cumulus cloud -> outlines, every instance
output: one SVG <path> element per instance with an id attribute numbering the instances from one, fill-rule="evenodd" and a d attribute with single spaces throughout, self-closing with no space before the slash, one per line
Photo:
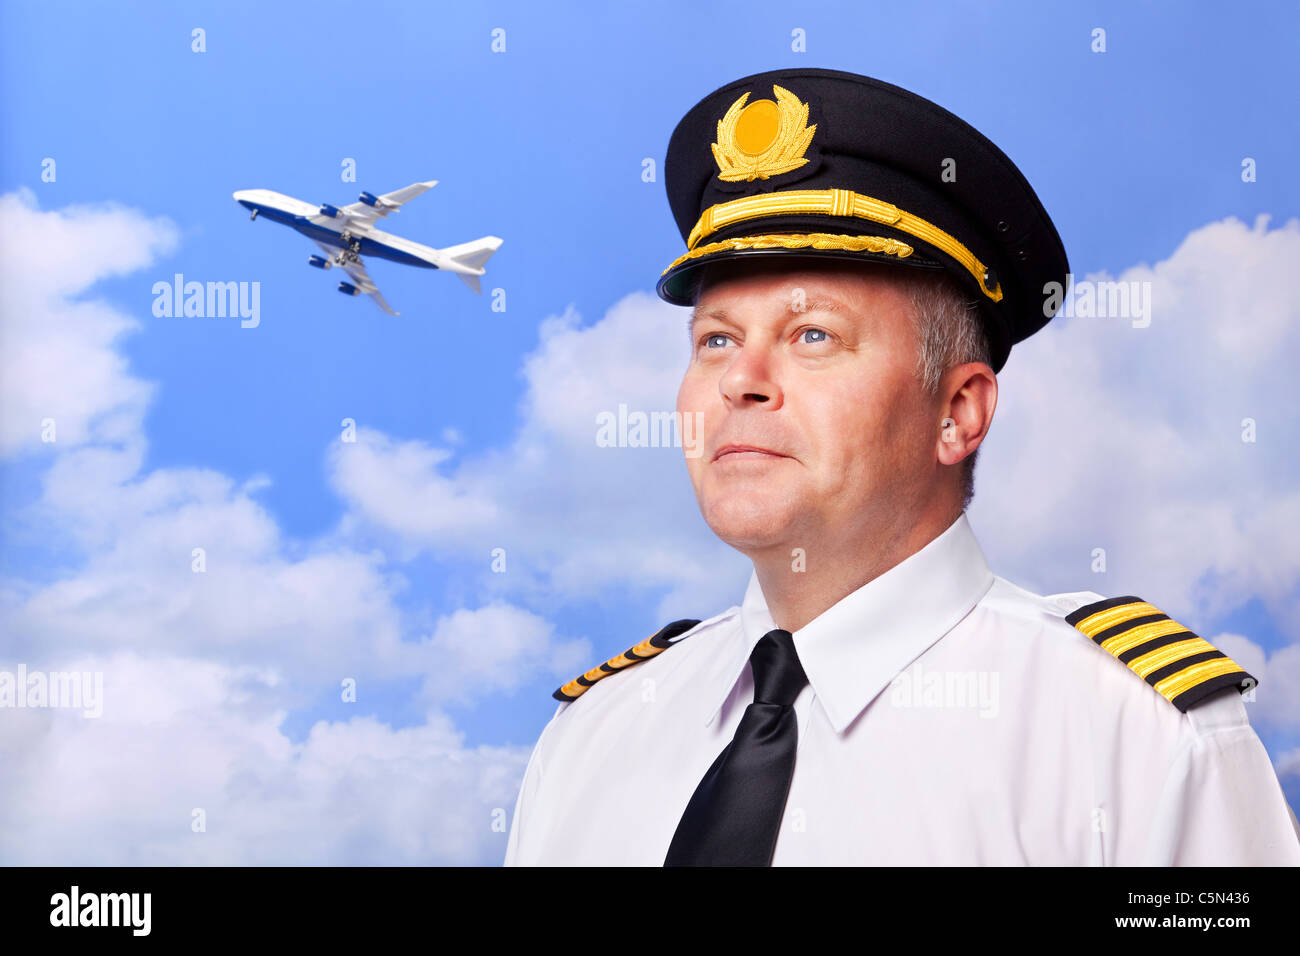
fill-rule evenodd
<path id="1" fill-rule="evenodd" d="M 982 458 L 972 519 L 996 572 L 1042 592 L 1093 590 L 1112 595 L 1139 593 L 1202 632 L 1216 619 L 1257 599 L 1293 642 L 1300 634 L 1300 508 L 1292 438 L 1300 432 L 1300 412 L 1284 399 L 1292 379 L 1291 358 L 1300 352 L 1300 304 L 1288 288 L 1292 262 L 1300 261 L 1300 221 L 1272 228 L 1263 217 L 1251 226 L 1232 218 L 1195 230 L 1166 260 L 1084 280 L 1150 284 L 1150 316 L 1061 317 L 1016 349 L 1001 377 L 1000 407 Z M 431 446 L 364 432 L 358 451 L 340 448 L 331 460 L 331 474 L 355 521 L 427 549 L 453 555 L 498 538 L 512 542 L 548 589 L 577 599 L 612 589 L 663 594 L 661 616 L 712 615 L 739 597 L 747 565 L 711 538 L 698 516 L 678 449 L 597 448 L 594 415 L 622 404 L 645 410 L 671 409 L 686 356 L 680 329 L 685 313 L 637 292 L 587 327 L 571 311 L 544 324 L 539 347 L 523 366 L 527 387 L 517 434 L 507 449 L 458 462 Z M 1239 651 L 1264 683 L 1251 713 L 1261 728 L 1292 740 L 1300 730 L 1290 691 L 1300 685 L 1295 645 L 1266 654 L 1249 637 L 1223 635 L 1225 652 Z"/>
<path id="2" fill-rule="evenodd" d="M 152 389 L 131 375 L 114 344 L 141 324 L 102 302 L 76 298 L 97 280 L 138 270 L 176 247 L 177 230 L 167 219 L 147 217 L 137 211 L 112 204 L 68 207 L 57 211 L 41 211 L 31 190 L 0 196 L 0 285 L 3 295 L 0 341 L 0 455 L 41 448 L 44 423 L 51 421 L 60 447 L 95 440 L 116 440 L 129 436 L 137 426 Z"/>
<path id="3" fill-rule="evenodd" d="M 124 209 L 39 211 L 30 197 L 4 196 L 0 205 L 34 236 L 1 286 L 6 338 L 0 386 L 0 451 L 14 456 L 38 447 L 41 418 L 59 421 L 40 497 L 29 516 L 80 560 L 67 574 L 6 580 L 0 596 L 1 664 L 103 669 L 107 711 L 99 721 L 51 710 L 11 711 L 0 724 L 0 757 L 13 771 L 0 786 L 0 814 L 15 823 L 0 834 L 0 858 L 13 862 L 495 862 L 505 847 L 497 808 L 510 812 L 527 749 L 468 745 L 445 711 L 549 676 L 564 678 L 593 662 L 591 645 L 521 605 L 659 599 L 661 618 L 713 615 L 740 598 L 749 565 L 710 535 L 698 513 L 679 448 L 599 447 L 595 438 L 601 412 L 671 410 L 687 356 L 683 311 L 636 292 L 589 326 L 571 311 L 543 323 L 538 348 L 525 360 L 518 432 L 503 448 L 465 455 L 452 432 L 439 443 L 366 429 L 325 449 L 323 467 L 346 509 L 336 531 L 315 541 L 289 541 L 256 497 L 265 480 L 241 483 L 208 468 L 143 470 L 142 415 L 151 387 L 132 378 L 115 347 L 135 320 L 85 295 L 97 278 L 148 265 L 175 243 L 171 226 Z M 1003 376 L 999 414 L 982 460 L 973 521 L 997 571 L 1032 588 L 1141 594 L 1192 625 L 1256 599 L 1288 630 L 1300 602 L 1300 545 L 1291 534 L 1300 512 L 1288 439 L 1300 423 L 1284 396 L 1300 333 L 1300 308 L 1286 288 L 1290 264 L 1300 260 L 1300 223 L 1275 229 L 1229 220 L 1196 230 L 1168 259 L 1116 277 L 1152 283 L 1153 317 L 1145 329 L 1119 319 L 1060 319 L 1016 350 Z M 482 565 L 501 546 L 511 573 L 492 577 L 503 591 L 415 629 L 404 611 L 406 584 L 392 557 L 423 552 Z M 344 676 L 371 682 L 416 675 L 424 723 L 398 729 L 370 715 L 319 721 L 296 743 L 283 730 L 286 717 Z M 1222 633 L 1216 640 L 1263 681 L 1251 718 L 1286 738 L 1300 727 L 1290 689 L 1300 684 L 1296 646 L 1265 653 L 1254 636 Z M 1097 547 L 1106 549 L 1107 574 L 1090 573 Z M 207 832 L 191 831 L 193 808 L 206 810 Z M 1243 419 L 1253 419 L 1258 440 L 1243 443 Z M 66 396 L 50 379 L 86 383 Z M 194 574 L 197 547 L 207 568 Z"/>
<path id="4" fill-rule="evenodd" d="M 172 226 L 114 206 L 41 212 L 28 194 L 0 197 L 9 228 L 0 294 L 4 318 L 3 447 L 11 459 L 40 446 L 40 418 L 56 418 L 57 442 L 49 445 L 38 501 L 6 517 L 39 529 L 63 565 L 8 578 L 0 591 L 0 671 L 95 672 L 103 674 L 103 715 L 87 719 L 80 709 L 6 708 L 0 723 L 0 815 L 10 823 L 0 835 L 0 860 L 13 863 L 487 863 L 499 861 L 527 747 L 469 746 L 442 707 L 516 689 L 536 677 L 565 678 L 586 664 L 592 651 L 586 640 L 561 637 L 541 616 L 501 601 L 445 614 L 423 635 L 405 620 L 400 600 L 406 584 L 383 553 L 325 540 L 286 541 L 275 519 L 257 500 L 266 478 L 239 483 L 203 467 L 144 470 L 143 416 L 152 388 L 134 378 L 116 350 L 120 335 L 139 326 L 132 317 L 91 296 L 96 280 L 148 266 L 175 245 Z M 361 697 L 391 678 L 422 678 L 423 723 L 398 729 L 370 715 L 317 721 L 300 743 L 284 733 L 286 717 L 337 691 L 345 676 L 359 681 Z M 195 808 L 205 811 L 205 831 L 191 829 Z"/>
<path id="5" fill-rule="evenodd" d="M 1296 794 L 1300 794 L 1300 748 L 1295 748 L 1280 755 L 1275 763 L 1275 767 L 1293 810 L 1297 802 Z"/>
<path id="6" fill-rule="evenodd" d="M 1300 685 L 1300 645 L 1291 644 L 1268 653 L 1257 643 L 1244 635 L 1232 633 L 1222 633 L 1206 639 L 1237 662 L 1260 683 L 1247 702 L 1252 724 L 1260 731 L 1276 731 L 1294 737 L 1300 732 L 1300 696 L 1295 691 Z"/>
<path id="7" fill-rule="evenodd" d="M 641 595 L 661 595 L 661 614 L 666 620 L 688 616 L 708 617 L 739 601 L 748 572 L 747 561 L 713 537 L 701 518 L 688 480 L 682 447 L 601 447 L 596 440 L 600 414 L 672 412 L 688 356 L 686 312 L 639 291 L 618 302 L 596 323 L 586 326 L 572 309 L 541 324 L 539 345 L 524 363 L 525 388 L 518 431 L 508 447 L 452 463 L 449 452 L 418 439 L 400 441 L 373 430 L 359 429 L 356 443 L 335 443 L 329 454 L 332 485 L 349 506 L 348 528 L 366 527 L 395 537 L 404 544 L 444 555 L 481 557 L 489 547 L 505 547 L 514 580 L 529 577 L 537 589 L 575 601 L 590 600 L 619 589 Z"/>
<path id="8" fill-rule="evenodd" d="M 528 747 L 467 746 L 447 715 L 431 709 L 421 725 L 396 729 L 370 716 L 316 723 L 302 743 L 291 742 L 279 728 L 285 716 L 273 672 L 191 658 L 150 658 L 124 651 L 107 657 L 68 659 L 67 669 L 104 674 L 104 713 L 95 720 L 67 710 L 13 710 L 0 721 L 0 751 L 7 767 L 0 808 L 7 825 L 0 832 L 0 860 L 13 865 L 155 865 L 482 864 L 500 860 L 517 786 L 528 757 Z"/>
<path id="9" fill-rule="evenodd" d="M 58 457 L 47 474 L 46 492 L 37 507 L 51 533 L 75 541 L 85 559 L 77 573 L 45 583 L 12 585 L 21 594 L 5 615 L 12 651 L 36 659 L 49 652 L 126 648 L 163 653 L 210 654 L 247 663 L 279 666 L 306 684 L 335 678 L 343 673 L 385 674 L 403 665 L 400 616 L 393 602 L 402 582 L 387 572 L 382 555 L 324 548 L 289 557 L 275 521 L 247 490 L 220 473 L 197 469 L 164 469 L 138 475 L 136 452 L 82 447 Z"/>
<path id="10" fill-rule="evenodd" d="M 501 514 L 493 496 L 484 488 L 447 478 L 438 470 L 451 456 L 450 450 L 434 447 L 421 440 L 397 441 L 377 430 L 361 427 L 354 442 L 336 441 L 328 451 L 335 489 L 348 501 L 356 503 L 362 516 L 371 524 L 387 530 L 408 541 L 445 542 L 472 540 L 476 535 L 499 526 Z"/>
<path id="11" fill-rule="evenodd" d="M 565 679 L 589 667 L 592 651 L 587 640 L 557 640 L 549 622 L 525 610 L 498 602 L 475 610 L 461 609 L 441 618 L 430 637 L 418 646 L 425 659 L 419 671 L 425 673 L 424 694 L 433 701 L 462 701 L 491 692 L 515 690 L 537 675 L 564 675 Z"/>
<path id="12" fill-rule="evenodd" d="M 1001 377 L 1001 404 L 982 458 L 973 519 L 997 571 L 1042 591 L 1094 589 L 1106 593 L 1138 593 L 1196 621 L 1221 615 L 1257 597 L 1295 638 L 1300 632 L 1300 562 L 1300 489 L 1295 488 L 1292 441 L 1300 423 L 1294 404 L 1277 399 L 1290 388 L 1290 356 L 1300 353 L 1300 305 L 1287 286 L 1290 265 L 1300 257 L 1300 222 L 1273 229 L 1229 219 L 1194 231 L 1167 260 L 1126 270 L 1115 280 L 1150 284 L 1153 311 L 1147 319 L 1063 317 L 1017 348 Z M 671 410 L 686 358 L 682 311 L 638 292 L 617 303 L 602 320 L 585 327 L 571 311 L 544 324 L 538 349 L 524 364 L 526 391 L 516 437 L 507 449 L 455 463 L 444 449 L 363 430 L 356 446 L 337 445 L 330 462 L 332 481 L 357 522 L 442 554 L 479 553 L 487 540 L 512 543 L 549 589 L 578 600 L 615 588 L 664 593 L 664 615 L 714 614 L 740 595 L 746 563 L 712 538 L 699 517 L 678 449 L 596 447 L 596 414 L 617 409 Z M 1097 548 L 1105 550 L 1106 574 L 1092 573 Z M 1244 442 L 1250 418 L 1258 440 Z"/>
<path id="13" fill-rule="evenodd" d="M 1059 318 L 1015 350 L 1002 375 L 999 409 L 981 460 L 972 517 L 988 552 L 1006 574 L 1047 591 L 1088 589 L 1111 594 L 1136 593 L 1189 622 L 1205 622 L 1257 598 L 1293 641 L 1300 635 L 1300 488 L 1296 488 L 1294 438 L 1300 434 L 1300 411 L 1287 397 L 1293 386 L 1293 358 L 1300 353 L 1300 305 L 1289 284 L 1300 254 L 1300 221 L 1271 229 L 1263 217 L 1250 226 L 1232 218 L 1195 230 L 1165 261 L 1126 269 L 1116 280 L 1150 283 L 1152 307 L 1149 325 L 1126 318 Z M 1105 549 L 1106 573 L 1093 574 L 1094 549 Z"/>

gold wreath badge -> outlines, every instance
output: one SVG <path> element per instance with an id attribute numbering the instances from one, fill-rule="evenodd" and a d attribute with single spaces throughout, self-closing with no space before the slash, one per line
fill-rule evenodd
<path id="1" fill-rule="evenodd" d="M 795 170 L 808 162 L 804 155 L 816 130 L 816 125 L 808 126 L 809 106 L 783 87 L 773 85 L 776 100 L 759 99 L 747 104 L 749 91 L 735 101 L 717 125 L 717 141 L 711 145 L 719 170 L 719 179 L 730 182 L 763 179 Z"/>

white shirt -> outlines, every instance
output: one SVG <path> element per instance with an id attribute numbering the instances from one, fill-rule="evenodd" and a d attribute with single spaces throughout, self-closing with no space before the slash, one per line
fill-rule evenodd
<path id="1" fill-rule="evenodd" d="M 799 750 L 772 865 L 1300 865 L 1300 831 L 1238 692 L 1221 692 L 1182 712 L 1119 661 L 1065 621 L 1065 614 L 1103 598 L 1092 592 L 1038 597 L 992 574 L 964 514 L 926 547 L 846 597 L 793 635 L 809 683 L 795 702 Z M 561 703 L 532 751 L 512 820 L 505 865 L 661 865 L 683 811 L 702 776 L 732 737 L 754 690 L 748 655 L 774 624 L 755 576 L 742 604 L 696 626 L 659 655 L 599 680 L 575 701 Z"/>

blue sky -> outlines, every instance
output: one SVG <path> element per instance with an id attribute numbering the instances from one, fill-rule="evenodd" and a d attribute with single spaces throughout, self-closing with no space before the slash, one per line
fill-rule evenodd
<path id="1" fill-rule="evenodd" d="M 585 554 L 600 554 L 600 529 L 576 524 L 569 577 L 557 527 L 484 520 L 414 532 L 382 519 L 383 497 L 410 489 L 376 484 L 403 462 L 459 512 L 491 481 L 500 515 L 572 506 L 568 446 L 546 429 L 573 385 L 561 375 L 566 343 L 613 363 L 619 308 L 642 310 L 677 350 L 644 374 L 680 375 L 685 316 L 637 299 L 681 250 L 660 182 L 642 181 L 643 159 L 660 163 L 675 121 L 704 94 L 742 75 L 780 67 L 817 66 L 862 72 L 916 90 L 973 123 L 1016 160 L 1054 216 L 1076 275 L 1141 269 L 1219 242 L 1264 243 L 1300 211 L 1294 5 L 965 3 L 929 6 L 757 2 L 622 4 L 314 4 L 307 20 L 298 7 L 245 3 L 7 3 L 0 10 L 0 194 L 27 189 L 39 211 L 116 203 L 101 237 L 129 243 L 160 230 L 157 249 L 134 266 L 87 260 L 95 280 L 66 301 L 102 303 L 139 326 L 111 341 L 126 378 L 154 386 L 132 426 L 141 450 L 126 485 L 154 476 L 224 475 L 232 487 L 215 493 L 185 485 L 196 502 L 256 510 L 275 540 L 256 560 L 293 569 L 324 553 L 375 558 L 386 627 L 410 646 L 457 612 L 501 603 L 542 629 L 548 650 L 481 694 L 432 693 L 466 750 L 504 748 L 501 793 L 551 712 L 560 665 L 603 661 L 674 616 L 707 617 L 740 600 L 744 560 L 717 549 L 694 511 L 681 462 L 663 454 L 614 491 L 624 472 L 597 473 L 584 499 L 630 515 L 608 546 L 611 561 L 657 530 L 651 505 L 685 509 L 653 571 L 584 580 Z M 1167 602 L 1197 616 L 1200 634 L 1238 634 L 1268 656 L 1292 649 L 1298 636 L 1282 612 L 1297 606 L 1297 565 L 1288 557 L 1267 589 L 1257 589 L 1232 556 L 1267 549 L 1250 531 L 1289 516 L 1296 475 L 1276 437 L 1296 427 L 1290 412 L 1271 426 L 1274 443 L 1247 472 L 1194 472 L 1180 506 L 1207 519 L 1201 540 L 1233 535 L 1184 565 L 1139 536 L 1134 523 L 1093 517 L 1113 500 L 1055 502 L 1072 513 L 1054 536 L 1050 511 L 1017 529 L 1018 514 L 998 509 L 1006 478 L 1034 448 L 1015 446 L 1036 418 L 1016 405 L 1013 387 L 1040 353 L 1024 348 L 1025 371 L 1008 371 L 1005 442 L 982 460 L 975 521 L 995 569 L 1040 592 L 1095 590 L 1115 595 L 1185 579 Z M 440 184 L 388 221 L 390 231 L 439 248 L 493 233 L 506 241 L 488 265 L 484 288 L 505 290 L 503 314 L 451 277 L 376 261 L 370 271 L 400 318 L 334 292 L 335 278 L 307 268 L 310 242 L 267 221 L 251 223 L 230 192 L 259 186 L 338 205 L 428 178 Z M 130 549 L 79 535 L 76 517 L 50 518 L 49 479 L 59 453 L 19 441 L 3 461 L 1 566 L 13 607 L 56 582 L 128 568 Z M 388 733 L 427 726 L 421 675 L 374 667 L 359 704 L 339 703 L 336 678 L 308 672 L 301 655 L 314 638 L 294 618 L 264 630 L 258 652 L 199 638 L 180 658 L 230 667 L 278 665 L 297 692 L 278 727 L 291 743 L 304 746 L 315 723 L 372 715 Z M 153 317 L 151 285 L 179 272 L 194 280 L 260 282 L 261 324 L 245 331 L 236 320 Z M 1147 343 L 1125 382 L 1135 387 L 1124 414 L 1156 405 L 1164 352 Z M 1240 402 L 1221 406 L 1227 425 L 1290 401 L 1260 373 Z M 1300 718 L 1281 709 L 1258 728 L 1276 762 L 1300 748 Z M 344 466 L 331 456 L 344 417 L 364 428 L 374 458 Z M 423 859 L 494 861 L 505 848 L 496 833 L 455 851 L 434 846 Z M 1166 489 L 1140 469 L 1131 484 L 1107 489 L 1139 511 Z M 1098 583 L 1085 560 L 1093 526 L 1115 555 L 1109 580 Z M 1232 216 L 1248 225 L 1271 215 L 1273 232 L 1187 238 Z M 1203 436 L 1213 428 L 1176 401 L 1168 419 L 1132 418 Z M 335 634 L 366 669 L 367 632 Z M 505 546 L 514 563 L 505 576 L 490 571 L 490 549 Z M 103 651 L 71 628 L 69 652 Z M 14 653 L 44 638 L 10 630 Z M 1241 182 L 1242 157 L 1257 160 L 1258 181 Z M 1293 804 L 1300 798 L 1300 769 L 1283 779 Z M 519 457 L 531 447 L 546 467 L 530 473 Z M 1106 29 L 1106 53 L 1089 50 L 1093 28 Z M 1300 668 L 1284 661 L 1275 679 L 1300 681 Z M 1184 334 L 1179 346 L 1204 361 L 1203 345 Z M 461 674 L 482 676 L 481 663 L 460 655 Z M 191 52 L 193 28 L 205 30 L 206 53 Z M 341 162 L 356 160 L 357 182 L 341 181 Z M 55 182 L 41 181 L 43 158 L 57 161 Z M 805 30 L 807 53 L 790 49 L 794 29 Z M 505 29 L 505 53 L 491 51 L 493 29 Z M 693 560 L 718 578 L 691 582 Z M 714 594 L 713 606 L 666 606 Z M 40 620 L 29 605 L 8 626 Z"/>

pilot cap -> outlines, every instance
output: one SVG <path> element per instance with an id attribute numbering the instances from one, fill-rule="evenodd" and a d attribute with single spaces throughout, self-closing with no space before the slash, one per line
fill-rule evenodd
<path id="1" fill-rule="evenodd" d="M 931 101 L 886 82 L 846 72 L 803 68 L 763 72 L 731 83 L 706 96 L 683 117 L 671 136 L 664 165 L 669 205 L 687 250 L 663 271 L 656 288 L 661 299 L 688 306 L 700 268 L 720 261 L 780 256 L 885 261 L 905 266 L 947 270 L 980 305 L 995 372 L 1004 366 L 1012 345 L 1034 334 L 1052 318 L 1044 306 L 1052 282 L 1064 289 L 1069 268 L 1063 245 L 1047 212 L 1024 176 L 1002 151 L 972 126 Z"/>

